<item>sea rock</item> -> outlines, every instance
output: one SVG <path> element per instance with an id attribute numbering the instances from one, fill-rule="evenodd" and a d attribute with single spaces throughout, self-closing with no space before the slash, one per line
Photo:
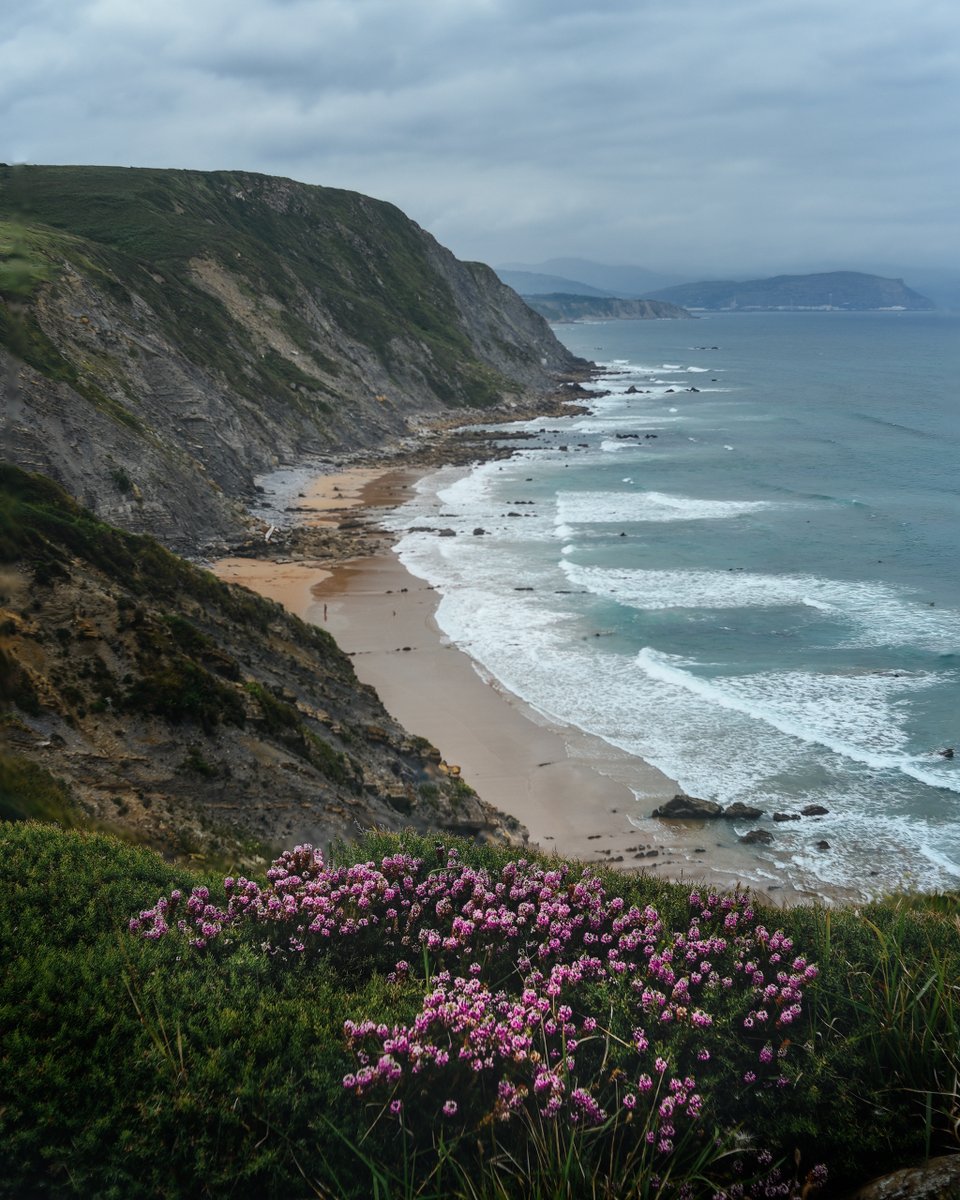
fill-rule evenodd
<path id="1" fill-rule="evenodd" d="M 739 839 L 741 843 L 750 844 L 769 844 L 774 840 L 773 836 L 769 831 L 761 829 L 754 829 L 749 831 Z"/>
<path id="2" fill-rule="evenodd" d="M 775 813 L 772 820 L 780 822 L 799 820 L 801 819 L 801 814 L 797 813 Z"/>
<path id="3" fill-rule="evenodd" d="M 670 801 L 654 810 L 651 816 L 656 817 L 679 818 L 695 818 L 699 819 L 720 817 L 723 813 L 722 807 L 716 802 L 689 796 L 679 792 Z"/>
<path id="4" fill-rule="evenodd" d="M 763 815 L 763 810 L 739 801 L 737 801 L 727 807 L 722 814 L 725 819 L 757 819 Z"/>
<path id="5" fill-rule="evenodd" d="M 443 537 L 456 537 L 456 531 L 451 528 L 444 528 L 439 530 L 438 536 Z"/>
<path id="6" fill-rule="evenodd" d="M 824 851 L 830 849 L 830 843 L 826 840 L 820 840 L 815 844 L 815 848 L 819 850 Z"/>
<path id="7" fill-rule="evenodd" d="M 852 1200 L 955 1200 L 960 1193 L 960 1154 L 950 1154 L 931 1159 L 922 1166 L 902 1169 L 884 1177 L 873 1180 L 856 1192 Z"/>
<path id="8" fill-rule="evenodd" d="M 476 527 L 473 531 L 473 536 L 482 536 L 488 533 L 483 527 Z"/>
<path id="9" fill-rule="evenodd" d="M 801 816 L 820 816 L 829 814 L 829 810 L 822 805 L 812 804 L 803 808 L 801 811 Z"/>

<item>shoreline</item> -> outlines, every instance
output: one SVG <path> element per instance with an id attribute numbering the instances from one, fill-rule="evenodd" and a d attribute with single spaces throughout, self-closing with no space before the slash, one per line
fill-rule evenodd
<path id="1" fill-rule="evenodd" d="M 321 531 L 347 527 L 350 537 L 342 555 L 326 546 L 321 557 L 301 553 L 275 558 L 227 558 L 212 565 L 216 575 L 276 600 L 304 620 L 326 629 L 352 659 L 359 681 L 374 686 L 388 711 L 412 734 L 428 738 L 484 800 L 519 820 L 529 831 L 531 844 L 562 857 L 730 891 L 740 883 L 773 904 L 794 904 L 829 898 L 781 880 L 763 879 L 765 864 L 752 860 L 728 821 L 670 821 L 650 817 L 651 810 L 680 791 L 678 784 L 647 763 L 578 728 L 552 722 L 487 677 L 469 655 L 450 643 L 436 623 L 437 592 L 403 565 L 392 549 L 392 538 L 376 522 L 380 511 L 400 504 L 432 467 L 388 463 L 353 467 L 314 478 L 299 494 L 298 525 L 303 530 Z M 363 553 L 356 554 L 358 527 Z"/>

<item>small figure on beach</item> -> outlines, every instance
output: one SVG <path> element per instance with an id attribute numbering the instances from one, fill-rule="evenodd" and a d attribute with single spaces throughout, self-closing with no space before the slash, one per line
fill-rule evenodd
<path id="1" fill-rule="evenodd" d="M 328 614 L 328 607 L 326 603 L 324 603 L 323 608 L 323 619 L 326 623 Z"/>

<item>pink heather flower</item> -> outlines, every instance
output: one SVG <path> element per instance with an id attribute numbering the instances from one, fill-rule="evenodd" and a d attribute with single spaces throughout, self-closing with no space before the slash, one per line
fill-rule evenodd
<path id="1" fill-rule="evenodd" d="M 448 1099 L 444 1104 L 442 1110 L 443 1114 L 448 1117 L 452 1117 L 455 1116 L 458 1110 L 458 1105 L 456 1101 L 452 1099 Z"/>
<path id="2" fill-rule="evenodd" d="M 635 1108 L 638 1099 L 634 1093 L 627 1093 L 623 1098 L 622 1104 L 624 1108 L 631 1110 Z"/>
<path id="3" fill-rule="evenodd" d="M 668 1064 L 666 1060 L 659 1056 L 655 1060 L 654 1066 L 658 1073 L 662 1074 L 667 1070 Z"/>
<path id="4" fill-rule="evenodd" d="M 756 1074 L 752 1071 L 747 1071 L 743 1076 L 743 1082 L 749 1084 L 753 1084 L 756 1080 Z"/>
<path id="5" fill-rule="evenodd" d="M 402 1101 L 398 1099 L 395 1099 L 390 1102 L 389 1108 L 392 1115 L 399 1115 L 402 1110 Z"/>

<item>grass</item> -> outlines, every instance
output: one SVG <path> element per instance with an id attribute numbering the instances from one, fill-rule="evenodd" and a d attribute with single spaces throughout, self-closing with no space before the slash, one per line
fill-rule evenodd
<path id="1" fill-rule="evenodd" d="M 81 826 L 85 823 L 84 817 L 75 804 L 66 785 L 46 770 L 18 755 L 0 751 L 0 822 L 35 820 L 55 823 L 66 828 Z"/>
<path id="2" fill-rule="evenodd" d="M 321 953 L 309 958 L 264 954 L 254 938 L 215 944 L 205 953 L 189 952 L 172 940 L 145 942 L 126 933 L 126 919 L 175 887 L 187 888 L 205 879 L 109 838 L 22 821 L 0 826 L 0 1043 L 0 1196 L 341 1197 L 601 1197 L 610 1175 L 602 1138 L 579 1137 L 554 1126 L 507 1139 L 493 1126 L 465 1143 L 442 1135 L 411 1141 L 399 1124 L 346 1093 L 339 1080 L 351 1064 L 341 1034 L 344 1019 L 368 1013 L 388 1023 L 411 1021 L 419 1009 L 422 982 L 389 983 L 381 967 L 354 954 Z M 752 1111 L 771 1149 L 790 1163 L 795 1149 L 828 1162 L 835 1195 L 877 1173 L 956 1147 L 955 1102 L 960 937 L 955 897 L 886 902 L 863 911 L 799 909 L 764 914 L 771 928 L 780 923 L 822 968 L 793 1035 L 800 1069 L 795 1083 L 774 1108 Z M 669 923 L 685 909 L 687 888 L 608 873 L 604 881 L 630 903 L 654 904 Z M 435 839 L 371 835 L 359 847 L 337 851 L 343 861 L 377 859 L 402 847 L 433 861 Z M 463 859 L 496 870 L 510 857 L 505 850 L 461 845 Z M 616 1178 L 633 1181 L 629 1195 L 656 1195 L 649 1168 L 631 1170 L 628 1160 Z"/>

